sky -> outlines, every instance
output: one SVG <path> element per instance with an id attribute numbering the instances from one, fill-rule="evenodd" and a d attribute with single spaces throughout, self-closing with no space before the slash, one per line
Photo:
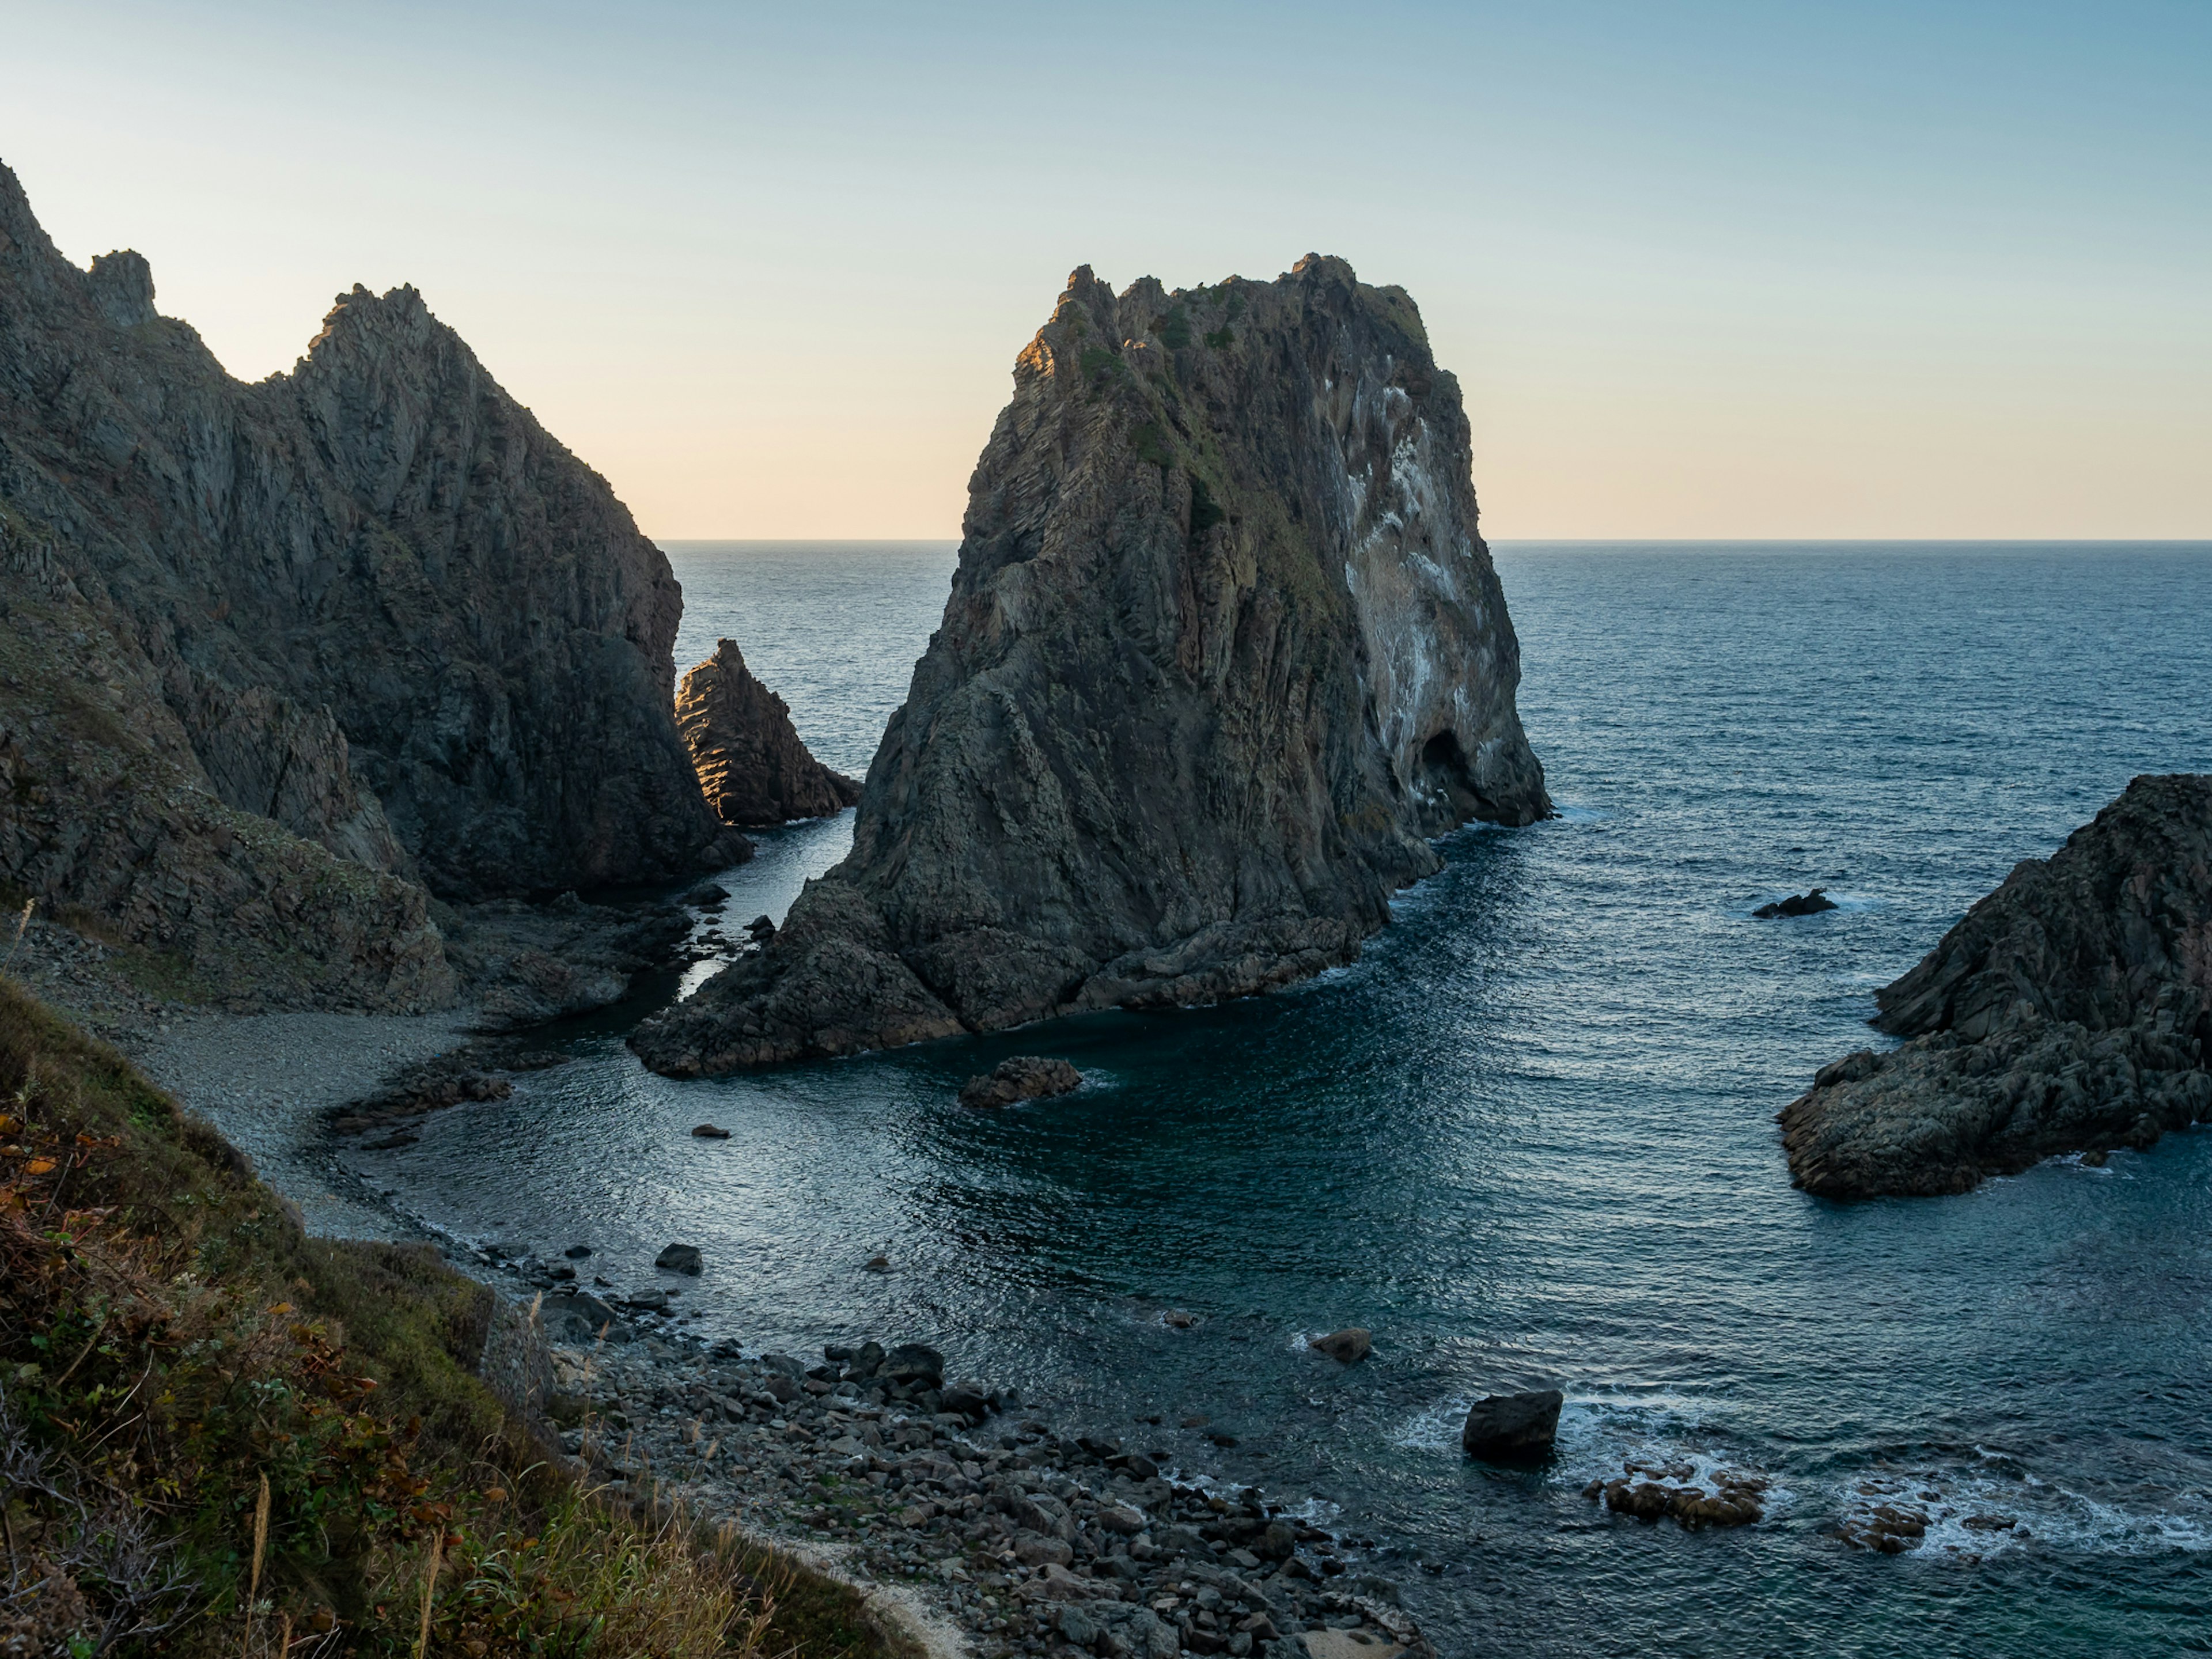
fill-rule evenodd
<path id="1" fill-rule="evenodd" d="M 339 292 L 410 283 L 549 428 L 607 477 L 650 536 L 677 538 L 951 538 L 1020 349 L 1080 263 L 1119 286 L 1150 273 L 1172 287 L 1279 274 L 1311 250 L 1410 290 L 1468 400 L 1484 532 L 1493 538 L 2198 538 L 2212 535 L 2212 24 L 2208 2 L 1556 0 L 1553 3 L 956 4 L 309 4 L 0 1 L 0 149 L 58 246 L 75 261 L 128 246 L 152 261 L 161 310 L 193 323 L 230 372 L 250 380 L 291 367 Z"/>

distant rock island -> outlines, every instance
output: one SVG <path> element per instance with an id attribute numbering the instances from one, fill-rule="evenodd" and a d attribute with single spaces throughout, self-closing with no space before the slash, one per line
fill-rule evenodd
<path id="1" fill-rule="evenodd" d="M 988 1030 L 1081 1010 L 1206 1002 L 1259 992 L 1348 960 L 1388 919 L 1390 894 L 1440 867 L 1427 838 L 1475 818 L 1525 825 L 1549 811 L 1541 771 L 1517 720 L 1518 647 L 1475 514 L 1468 429 L 1455 379 L 1436 366 L 1417 308 L 1403 290 L 1364 285 L 1343 260 L 1310 255 L 1284 278 L 1172 292 L 1147 277 L 1119 295 L 1082 268 L 1015 368 L 1016 388 L 975 471 L 951 599 L 866 778 L 851 856 L 807 889 L 774 939 L 636 1031 L 632 1046 L 654 1068 L 683 1076 Z"/>
<path id="2" fill-rule="evenodd" d="M 2165 1131 L 2212 1119 L 2212 775 L 2142 775 L 2050 859 L 2024 861 L 1912 970 L 1877 994 L 1877 1027 L 1911 1040 L 1891 1053 L 1857 1052 L 1820 1070 L 1813 1089 L 1779 1115 L 1795 1182 L 1814 1194 L 1840 1198 L 1953 1194 L 2058 1153 L 2086 1152 L 2097 1162 L 2118 1146 L 2148 1147 Z"/>
<path id="3" fill-rule="evenodd" d="M 774 825 L 793 819 L 830 816 L 858 803 L 860 784 L 817 762 L 799 739 L 783 700 L 751 675 L 735 641 L 721 639 L 714 655 L 687 672 L 677 694 L 676 717 L 707 799 L 724 823 L 750 827 Z"/>
<path id="4" fill-rule="evenodd" d="M 682 599 L 669 565 L 599 477 L 544 431 L 410 289 L 342 295 L 295 369 L 250 386 L 231 379 L 187 325 L 158 315 L 147 261 L 130 252 L 72 266 L 40 229 L 12 172 L 0 171 L 0 888 L 149 952 L 214 994 L 386 1010 L 438 1006 L 456 987 L 428 896 L 464 902 L 674 879 L 743 857 L 747 844 L 708 806 L 674 719 L 672 647 Z"/>

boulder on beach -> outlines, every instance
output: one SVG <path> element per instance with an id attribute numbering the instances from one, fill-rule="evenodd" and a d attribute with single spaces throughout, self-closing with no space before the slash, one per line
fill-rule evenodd
<path id="1" fill-rule="evenodd" d="M 1809 1091 L 1778 1114 L 1793 1182 L 1809 1193 L 1839 1199 L 1957 1193 L 2057 1154 L 2149 1147 L 2165 1132 L 2212 1119 L 2212 775 L 2142 775 L 2046 860 L 2023 861 L 1912 969 L 1876 994 L 1878 1029 L 1909 1040 L 1886 1054 L 1863 1049 L 1822 1067 Z"/>
<path id="2" fill-rule="evenodd" d="M 1752 913 L 1758 919 L 1770 919 L 1799 917 L 1833 910 L 1838 908 L 1835 902 L 1827 898 L 1823 889 L 1814 888 L 1804 894 L 1793 896 L 1761 906 Z"/>
<path id="3" fill-rule="evenodd" d="M 989 1073 L 969 1078 L 958 1094 L 962 1105 L 981 1109 L 1001 1108 L 1030 1099 L 1048 1097 L 1069 1092 L 1080 1086 L 1082 1077 L 1077 1068 L 1065 1060 L 1025 1055 L 1004 1060 Z"/>
<path id="4" fill-rule="evenodd" d="M 1563 1399 L 1562 1392 L 1553 1389 L 1488 1396 L 1473 1405 L 1462 1430 L 1462 1447 L 1467 1455 L 1494 1464 L 1525 1464 L 1540 1462 L 1553 1448 Z"/>
<path id="5" fill-rule="evenodd" d="M 703 1260 L 701 1249 L 690 1244 L 672 1243 L 665 1247 L 653 1261 L 656 1268 L 696 1276 L 702 1272 Z"/>
<path id="6" fill-rule="evenodd" d="M 1364 1358 L 1370 1351 L 1371 1342 L 1370 1333 L 1363 1328 L 1346 1328 L 1314 1340 L 1310 1345 L 1313 1350 L 1342 1364 L 1349 1365 Z"/>
<path id="7" fill-rule="evenodd" d="M 1478 532 L 1468 423 L 1455 378 L 1436 363 L 1418 308 L 1401 289 L 1362 283 L 1344 260 L 1310 254 L 1281 278 L 1172 291 L 1146 277 L 1120 294 L 1081 268 L 1015 366 L 1015 390 L 975 470 L 951 596 L 863 783 L 851 854 L 804 890 L 776 937 L 637 1029 L 631 1046 L 653 1069 L 683 1077 L 982 1032 L 1095 1009 L 1205 1004 L 1269 990 L 1348 961 L 1389 919 L 1392 894 L 1442 867 L 1432 838 L 1476 818 L 1522 826 L 1547 815 L 1550 802 L 1515 708 L 1520 654 L 1490 555 Z"/>

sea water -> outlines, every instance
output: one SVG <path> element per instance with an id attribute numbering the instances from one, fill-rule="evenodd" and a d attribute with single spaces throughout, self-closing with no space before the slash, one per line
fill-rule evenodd
<path id="1" fill-rule="evenodd" d="M 1217 1009 L 1107 1017 L 748 1076 L 677 1084 L 642 1070 L 611 1022 L 578 1029 L 574 1062 L 427 1120 L 419 1146 L 355 1162 L 430 1227 L 552 1251 L 583 1241 L 619 1287 L 647 1285 L 662 1243 L 698 1243 L 708 1267 L 680 1298 L 692 1331 L 793 1352 L 859 1335 L 937 1343 L 957 1374 L 1020 1385 L 1068 1426 L 1097 1428 L 1200 1475 L 1258 1482 L 1356 1540 L 1447 1654 L 2112 1655 L 2212 1649 L 2212 1135 L 2185 1133 L 2094 1169 L 2063 1158 L 1955 1198 L 1836 1205 L 1792 1190 L 1773 1119 L 1823 1062 L 1871 1042 L 1872 989 L 1904 970 L 2021 859 L 2047 854 L 2142 770 L 2212 770 L 2212 547 L 1504 544 L 1496 555 L 1524 653 L 1521 710 L 1560 814 L 1526 830 L 1465 830 L 1355 964 L 1285 993 Z M 830 764 L 860 772 L 939 617 L 954 557 L 951 545 L 688 544 L 669 550 L 688 596 L 679 668 L 729 635 Z M 1583 1486 L 1647 1455 L 1757 1473 L 1772 1483 L 1760 1523 L 1698 1534 L 1607 1516 Z M 1553 1385 L 1566 1394 L 1557 1458 L 1530 1474 L 1468 1463 L 1455 1442 L 1468 1402 L 1488 1392 Z M 769 833 L 710 936 L 782 907 L 848 845 L 850 817 Z M 961 1079 L 1019 1051 L 1066 1055 L 1088 1079 L 1072 1097 L 988 1115 L 957 1106 Z M 1889 1558 L 1848 1548 L 1838 1527 L 1893 1496 L 1936 1520 L 1919 1550 Z M 1307 1350 L 1310 1336 L 1355 1322 L 1374 1331 L 1373 1357 L 1347 1370 Z M 1804 920 L 1756 921 L 1759 903 L 1820 884 L 1839 908 Z"/>

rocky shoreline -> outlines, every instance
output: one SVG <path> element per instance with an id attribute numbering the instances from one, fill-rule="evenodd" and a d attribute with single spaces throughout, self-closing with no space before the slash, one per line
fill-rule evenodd
<path id="1" fill-rule="evenodd" d="M 568 1285 L 573 1266 L 510 1257 L 494 1245 L 460 1263 L 524 1293 L 549 1341 L 551 1382 L 544 1410 L 563 1449 L 611 1487 L 667 1501 L 805 1553 L 860 1586 L 890 1589 L 981 1656 L 1090 1653 L 1168 1659 L 1184 1652 L 1264 1659 L 1430 1659 L 1435 1651 L 1400 1605 L 1397 1584 L 1364 1570 L 1358 1546 L 1311 1523 L 1311 1507 L 1162 1462 L 1167 1453 L 1053 1424 L 1024 1405 L 1018 1391 L 947 1380 L 944 1357 L 923 1345 L 832 1344 L 812 1360 L 721 1340 L 706 1345 L 669 1327 L 665 1291 L 609 1302 Z"/>

